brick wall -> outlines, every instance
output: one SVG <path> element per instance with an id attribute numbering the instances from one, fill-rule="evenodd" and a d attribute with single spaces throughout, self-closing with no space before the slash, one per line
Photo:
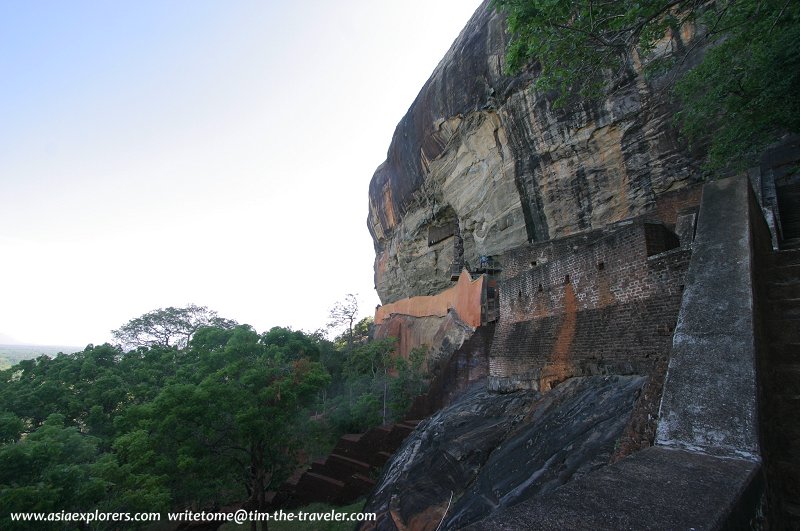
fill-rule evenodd
<path id="1" fill-rule="evenodd" d="M 650 215 L 655 219 L 662 222 L 670 227 L 674 227 L 681 212 L 687 209 L 698 208 L 702 194 L 702 183 L 684 187 L 676 191 L 659 194 L 655 200 L 653 213 Z"/>
<path id="2" fill-rule="evenodd" d="M 647 374 L 655 359 L 668 353 L 680 303 L 683 281 L 691 251 L 678 248 L 677 238 L 661 225 L 646 221 L 642 218 L 619 223 L 603 229 L 515 249 L 501 257 L 503 277 L 499 283 L 499 319 L 490 358 L 490 385 L 499 390 L 526 388 L 546 390 L 570 376 L 598 374 Z"/>

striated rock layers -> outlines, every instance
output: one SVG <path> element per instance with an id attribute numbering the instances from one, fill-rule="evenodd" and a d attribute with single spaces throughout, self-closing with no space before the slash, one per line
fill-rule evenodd
<path id="1" fill-rule="evenodd" d="M 454 259 L 454 235 L 460 231 L 466 263 L 476 266 L 481 255 L 495 255 L 529 242 L 541 241 L 596 228 L 652 210 L 659 195 L 696 183 L 698 173 L 694 159 L 678 139 L 670 119 L 675 110 L 657 86 L 643 78 L 639 60 L 632 65 L 628 76 L 603 100 L 592 104 L 574 103 L 554 110 L 552 96 L 534 91 L 535 68 L 512 78 L 503 74 L 506 38 L 504 18 L 490 10 L 487 1 L 479 8 L 431 76 L 396 129 L 386 160 L 376 171 L 370 184 L 368 223 L 376 249 L 375 284 L 383 304 L 418 295 L 432 295 L 451 285 L 450 269 Z M 662 50 L 683 46 L 694 36 L 688 31 L 663 42 Z"/>

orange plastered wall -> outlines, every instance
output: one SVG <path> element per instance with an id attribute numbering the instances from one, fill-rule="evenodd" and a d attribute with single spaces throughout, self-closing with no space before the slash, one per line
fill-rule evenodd
<path id="1" fill-rule="evenodd" d="M 375 323 L 380 324 L 392 314 L 400 314 L 416 317 L 439 316 L 444 317 L 450 308 L 454 309 L 462 321 L 473 327 L 481 326 L 481 304 L 483 288 L 484 275 L 473 281 L 468 271 L 462 270 L 456 285 L 435 295 L 411 297 L 381 306 L 376 309 Z"/>

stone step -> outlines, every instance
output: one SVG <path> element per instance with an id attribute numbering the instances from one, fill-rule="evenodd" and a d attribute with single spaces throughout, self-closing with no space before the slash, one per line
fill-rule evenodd
<path id="1" fill-rule="evenodd" d="M 772 301 L 790 299 L 800 299 L 800 279 L 796 282 L 788 283 L 770 283 L 767 287 L 767 296 Z"/>
<path id="2" fill-rule="evenodd" d="M 376 484 L 374 480 L 366 476 L 359 474 L 354 474 L 349 481 L 361 487 L 364 493 L 368 492 L 372 490 Z"/>
<path id="3" fill-rule="evenodd" d="M 779 426 L 778 429 L 770 431 L 770 455 L 775 456 L 779 459 L 793 459 L 793 456 L 800 456 L 800 443 L 798 427 L 792 424 L 785 426 Z"/>
<path id="4" fill-rule="evenodd" d="M 800 240 L 800 220 L 795 219 L 793 220 L 786 220 L 782 218 L 781 223 L 785 238 L 782 243 L 784 249 L 796 249 L 797 247 L 798 240 Z"/>
<path id="5" fill-rule="evenodd" d="M 766 444 L 767 453 L 771 459 L 775 458 L 780 459 L 787 459 L 791 460 L 796 459 L 796 453 L 800 439 L 800 431 L 797 424 L 799 419 L 790 417 L 792 412 L 778 407 L 771 407 L 769 412 L 763 420 L 764 430 L 764 440 Z"/>
<path id="6" fill-rule="evenodd" d="M 365 462 L 337 454 L 330 454 L 326 460 L 326 467 L 331 470 L 335 471 L 343 477 L 355 474 L 369 474 L 371 469 L 371 465 Z"/>
<path id="7" fill-rule="evenodd" d="M 775 282 L 781 282 L 794 281 L 800 278 L 800 264 L 795 264 L 791 265 L 788 265 L 770 268 L 767 274 L 770 281 Z"/>
<path id="8" fill-rule="evenodd" d="M 366 448 L 377 448 L 381 449 L 385 448 L 387 439 L 391 433 L 391 426 L 380 426 L 369 430 L 363 434 L 360 443 Z"/>
<path id="9" fill-rule="evenodd" d="M 344 482 L 338 480 L 324 475 L 307 472 L 301 478 L 295 490 L 295 502 L 300 506 L 315 502 L 335 503 L 339 497 L 340 493 L 345 486 Z"/>
<path id="10" fill-rule="evenodd" d="M 308 470 L 308 472 L 332 477 L 335 475 L 335 472 L 327 466 L 326 458 L 319 458 L 321 459 L 316 459 L 312 462 L 311 466 Z"/>
<path id="11" fill-rule="evenodd" d="M 395 424 L 392 428 L 391 435 L 389 441 L 392 446 L 396 449 L 401 445 L 403 441 L 414 429 L 413 427 L 400 424 Z"/>
<path id="12" fill-rule="evenodd" d="M 800 264 L 800 250 L 792 249 L 794 250 L 783 250 L 772 253 L 770 259 L 770 263 L 775 267 L 794 265 Z"/>
<path id="13" fill-rule="evenodd" d="M 378 468 L 382 467 L 386 460 L 382 455 L 379 455 L 380 452 L 371 451 L 366 454 L 362 454 L 358 456 L 360 459 L 365 460 L 372 466 Z"/>
<path id="14" fill-rule="evenodd" d="M 775 365 L 770 371 L 770 393 L 774 393 L 774 395 L 783 397 L 800 395 L 800 365 L 794 364 Z"/>
<path id="15" fill-rule="evenodd" d="M 778 395 L 782 400 L 787 402 L 800 415 L 800 409 L 795 408 L 794 406 L 800 406 L 800 394 L 782 393 Z"/>
<path id="16" fill-rule="evenodd" d="M 774 343 L 769 346 L 767 358 L 771 364 L 795 363 L 800 362 L 800 343 Z"/>
<path id="17" fill-rule="evenodd" d="M 766 325 L 767 333 L 771 343 L 794 344 L 800 343 L 800 319 L 772 319 L 767 321 Z"/>
<path id="18" fill-rule="evenodd" d="M 781 242 L 781 247 L 783 251 L 783 249 L 790 250 L 795 250 L 800 249 L 800 237 L 796 237 L 794 238 L 790 238 L 786 239 Z"/>
<path id="19" fill-rule="evenodd" d="M 781 448 L 792 442 L 800 442 L 800 426 L 798 423 L 797 413 L 791 409 L 790 404 L 796 401 L 782 397 L 775 397 L 775 400 L 769 400 L 770 407 L 765 419 L 765 430 L 769 435 L 770 440 L 779 442 Z"/>
<path id="20" fill-rule="evenodd" d="M 778 460 L 776 463 L 776 469 L 778 472 L 778 477 L 781 491 L 785 500 L 790 501 L 800 500 L 800 464 L 795 460 L 790 461 L 784 460 Z"/>
<path id="21" fill-rule="evenodd" d="M 782 415 L 782 418 L 776 419 L 776 423 L 793 423 L 800 414 L 800 393 L 794 393 L 788 392 L 782 389 L 776 388 L 768 397 L 770 403 L 775 409 L 784 413 L 788 413 L 788 415 Z M 796 426 L 800 429 L 800 425 Z"/>
<path id="22" fill-rule="evenodd" d="M 800 319 L 800 299 L 790 298 L 785 299 L 775 300 L 769 303 L 769 311 L 774 318 L 796 319 Z"/>
<path id="23" fill-rule="evenodd" d="M 787 516 L 791 518 L 791 523 L 796 525 L 788 528 L 793 529 L 797 529 L 797 524 L 800 524 L 800 502 L 785 502 L 784 509 L 787 514 Z"/>
<path id="24" fill-rule="evenodd" d="M 345 455 L 350 457 L 357 456 L 361 453 L 363 446 L 361 443 L 362 434 L 347 434 L 342 436 L 341 436 L 333 452 L 340 455 Z"/>
<path id="25" fill-rule="evenodd" d="M 339 502 L 341 504 L 346 504 L 351 503 L 357 499 L 370 493 L 375 485 L 375 481 L 366 475 L 360 474 L 353 474 L 348 476 L 345 482 L 345 487 L 341 492 Z"/>

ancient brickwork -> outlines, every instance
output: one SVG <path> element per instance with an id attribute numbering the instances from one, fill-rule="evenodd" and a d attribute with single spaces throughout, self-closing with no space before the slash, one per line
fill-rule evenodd
<path id="1" fill-rule="evenodd" d="M 677 317 L 690 251 L 679 248 L 677 238 L 662 225 L 639 219 L 613 225 L 605 229 L 523 247 L 505 254 L 501 259 L 504 269 L 500 284 L 500 315 L 490 361 L 490 379 L 492 387 L 499 390 L 522 388 L 546 390 L 571 376 L 602 374 L 647 374 L 655 359 L 667 354 Z"/>

